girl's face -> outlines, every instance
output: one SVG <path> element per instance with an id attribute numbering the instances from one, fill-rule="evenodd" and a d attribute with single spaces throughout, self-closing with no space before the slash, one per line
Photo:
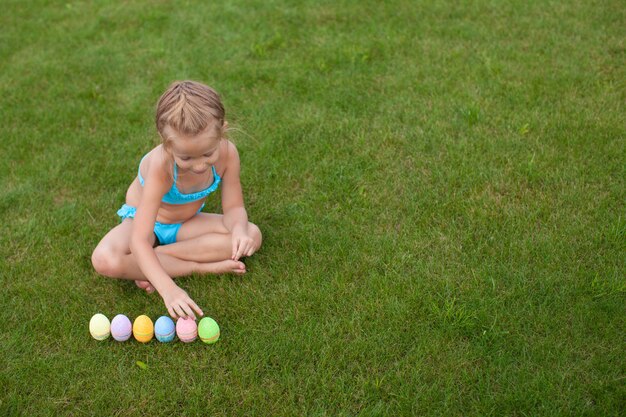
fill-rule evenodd
<path id="1" fill-rule="evenodd" d="M 219 159 L 219 150 L 221 138 L 215 135 L 214 130 L 211 129 L 195 136 L 186 136 L 177 134 L 171 142 L 171 153 L 177 166 L 183 171 L 187 171 L 199 175 L 206 173 Z"/>

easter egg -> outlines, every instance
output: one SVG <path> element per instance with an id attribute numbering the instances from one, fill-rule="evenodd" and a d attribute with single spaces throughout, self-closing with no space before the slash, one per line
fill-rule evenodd
<path id="1" fill-rule="evenodd" d="M 183 342 L 188 343 L 192 342 L 196 339 L 197 335 L 197 325 L 194 319 L 181 317 L 177 320 L 176 327 L 176 333 L 179 339 Z"/>
<path id="2" fill-rule="evenodd" d="M 166 316 L 160 316 L 155 323 L 154 328 L 155 337 L 156 337 L 158 341 L 166 343 L 170 342 L 174 339 L 176 332 L 175 324 L 170 317 Z"/>
<path id="3" fill-rule="evenodd" d="M 139 315 L 135 320 L 133 324 L 133 334 L 136 340 L 140 342 L 145 343 L 149 342 L 152 338 L 154 334 L 154 328 L 153 324 L 151 320 L 148 316 L 144 315 Z"/>
<path id="4" fill-rule="evenodd" d="M 132 325 L 130 319 L 126 316 L 122 314 L 119 314 L 115 316 L 111 322 L 111 334 L 113 338 L 117 341 L 122 342 L 127 340 L 131 337 L 132 333 Z"/>
<path id="5" fill-rule="evenodd" d="M 104 340 L 108 338 L 110 334 L 111 325 L 107 317 L 100 313 L 96 313 L 91 319 L 89 325 L 89 329 L 91 336 L 95 339 L 100 341 Z"/>
<path id="6" fill-rule="evenodd" d="M 209 344 L 215 343 L 219 339 L 220 335 L 220 330 L 219 326 L 215 320 L 209 317 L 205 317 L 200 320 L 198 327 L 198 335 L 203 342 Z"/>

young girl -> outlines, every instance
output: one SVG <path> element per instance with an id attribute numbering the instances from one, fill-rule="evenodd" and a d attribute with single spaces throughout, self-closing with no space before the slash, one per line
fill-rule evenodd
<path id="1" fill-rule="evenodd" d="M 174 82 L 159 99 L 156 114 L 156 126 L 162 142 L 144 156 L 139 165 L 137 176 L 131 184 L 126 195 L 126 202 L 117 213 L 122 222 L 107 233 L 94 250 L 92 257 L 93 266 L 98 273 L 110 277 L 136 280 L 136 284 L 150 293 L 156 290 L 162 297 L 170 315 L 174 318 L 203 316 L 203 312 L 184 290 L 177 286 L 171 278 L 195 273 L 246 273 L 246 268 L 240 259 L 256 252 L 261 245 L 262 237 L 258 227 L 249 222 L 244 206 L 240 178 L 240 162 L 236 148 L 225 136 L 228 126 L 225 120 L 225 111 L 218 94 L 208 86 L 192 81 Z M 223 215 L 202 213 L 205 198 L 218 189 L 221 183 Z"/>

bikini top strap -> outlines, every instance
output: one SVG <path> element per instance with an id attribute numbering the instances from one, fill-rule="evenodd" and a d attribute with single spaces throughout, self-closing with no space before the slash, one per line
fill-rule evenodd
<path id="1" fill-rule="evenodd" d="M 138 169 L 138 177 L 142 186 L 143 186 L 144 182 L 144 180 L 141 174 L 141 165 L 143 161 L 146 157 L 149 154 L 145 154 L 142 158 L 139 164 Z"/>
<path id="2" fill-rule="evenodd" d="M 175 161 L 174 162 L 173 174 L 174 176 L 174 183 L 176 183 L 177 179 L 177 165 Z"/>

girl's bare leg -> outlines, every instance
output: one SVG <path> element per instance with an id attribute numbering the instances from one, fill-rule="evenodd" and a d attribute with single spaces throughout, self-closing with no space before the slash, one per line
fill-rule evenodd
<path id="1" fill-rule="evenodd" d="M 194 272 L 203 273 L 213 273 L 218 274 L 228 272 L 245 272 L 245 265 L 241 262 L 237 262 L 230 260 L 206 263 L 201 263 L 190 261 L 181 260 L 175 257 L 163 254 L 157 254 L 159 261 L 165 270 L 172 278 L 189 275 Z M 132 254 L 122 255 L 120 262 L 120 271 L 123 274 L 118 274 L 116 278 L 135 280 L 143 281 L 147 279 L 141 270 Z"/>
<path id="2" fill-rule="evenodd" d="M 213 233 L 209 233 L 189 239 L 162 246 L 155 248 L 156 255 L 163 254 L 173 256 L 184 260 L 196 262 L 214 262 L 231 258 L 232 249 L 231 244 L 231 234 Z"/>
<path id="3" fill-rule="evenodd" d="M 92 254 L 92 263 L 97 272 L 103 275 L 117 278 L 137 280 L 137 285 L 149 292 L 155 291 L 141 271 L 130 251 L 129 245 L 130 241 L 130 233 L 132 229 L 132 220 L 127 219 L 111 230 L 100 242 Z M 205 273 L 224 273 L 228 272 L 241 273 L 245 272 L 245 267 L 243 263 L 230 260 L 224 260 L 220 262 L 198 262 L 181 259 L 157 251 L 157 256 L 161 264 L 167 273 L 173 277 L 188 275 L 194 272 Z"/>
<path id="4" fill-rule="evenodd" d="M 177 242 L 157 247 L 154 251 L 158 254 L 166 254 L 180 259 L 197 262 L 209 263 L 218 261 L 229 260 L 232 254 L 232 239 L 229 232 L 222 223 L 222 215 L 216 214 L 199 213 L 191 219 L 182 225 L 177 235 Z M 258 250 L 262 242 L 262 236 L 258 227 L 252 223 L 248 223 L 248 230 L 255 243 L 255 251 Z"/>

